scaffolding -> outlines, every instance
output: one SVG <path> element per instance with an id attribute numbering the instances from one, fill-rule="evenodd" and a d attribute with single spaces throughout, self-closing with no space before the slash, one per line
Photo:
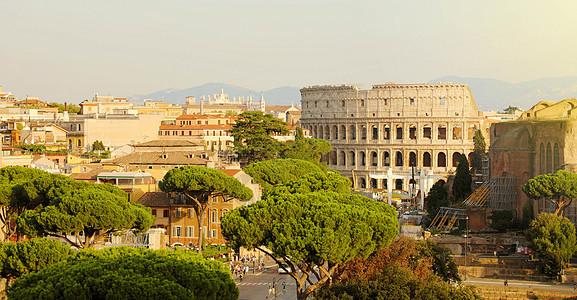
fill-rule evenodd
<path id="1" fill-rule="evenodd" d="M 439 230 L 451 230 L 455 224 L 457 220 L 465 220 L 467 217 L 467 208 L 471 207 L 489 207 L 496 210 L 512 210 L 514 200 L 516 193 L 516 178 L 512 177 L 495 177 L 486 181 L 471 194 L 463 203 L 466 208 L 461 208 L 441 207 L 428 228 Z"/>

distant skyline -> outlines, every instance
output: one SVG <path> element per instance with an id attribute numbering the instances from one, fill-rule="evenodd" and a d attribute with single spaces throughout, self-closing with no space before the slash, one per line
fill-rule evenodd
<path id="1" fill-rule="evenodd" d="M 107 0 L 89 2 L 66 0 L 47 1 L 33 0 L 1 1 L 2 23 L 0 30 L 0 82 L 3 92 L 11 92 L 20 98 L 32 96 L 48 101 L 76 103 L 92 97 L 95 92 L 123 97 L 150 93 L 169 88 L 182 89 L 210 82 L 222 82 L 262 91 L 284 86 L 299 87 L 320 84 L 358 84 L 369 88 L 373 84 L 389 82 L 406 83 L 421 83 L 448 75 L 495 79 L 515 83 L 546 77 L 577 76 L 577 38 L 577 24 L 574 20 L 577 1 L 533 1 L 529 0 L 487 1 L 315 1 L 293 0 L 245 1 L 203 0 L 199 1 Z"/>

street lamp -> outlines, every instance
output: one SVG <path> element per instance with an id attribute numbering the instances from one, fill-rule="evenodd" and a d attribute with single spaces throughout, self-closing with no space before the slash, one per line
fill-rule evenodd
<path id="1" fill-rule="evenodd" d="M 465 246 L 465 282 L 467 279 L 467 267 L 468 261 L 467 257 L 468 243 L 468 221 L 469 219 L 467 214 L 466 219 L 466 223 Z"/>

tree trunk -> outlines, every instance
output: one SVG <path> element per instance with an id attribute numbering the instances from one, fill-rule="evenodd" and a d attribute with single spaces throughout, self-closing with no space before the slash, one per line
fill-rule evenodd
<path id="1" fill-rule="evenodd" d="M 198 246 L 197 244 L 198 249 L 198 253 L 201 254 L 202 252 L 202 244 L 204 229 L 203 224 L 204 226 L 205 215 L 206 209 L 208 205 L 202 204 L 194 211 L 197 213 L 197 219 L 199 226 L 199 233 Z"/>

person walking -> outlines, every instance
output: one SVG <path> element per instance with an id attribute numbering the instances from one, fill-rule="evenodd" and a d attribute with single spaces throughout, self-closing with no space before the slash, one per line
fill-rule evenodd
<path id="1" fill-rule="evenodd" d="M 508 286 L 508 281 L 506 277 L 504 281 L 504 286 Z"/>

